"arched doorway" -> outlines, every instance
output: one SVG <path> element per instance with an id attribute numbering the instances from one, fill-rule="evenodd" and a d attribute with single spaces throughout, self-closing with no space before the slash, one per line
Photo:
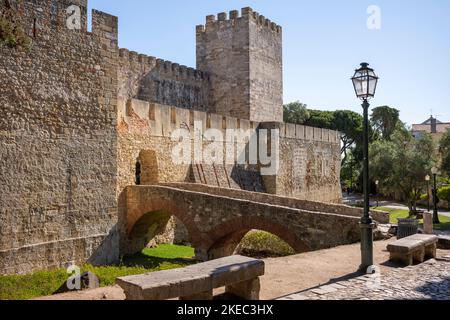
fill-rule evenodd
<path id="1" fill-rule="evenodd" d="M 137 183 L 135 184 L 142 185 L 147 185 L 154 184 L 159 182 L 159 175 L 157 153 L 153 150 L 142 150 L 139 154 L 137 161 L 136 168 L 136 176 L 139 171 L 139 184 Z"/>

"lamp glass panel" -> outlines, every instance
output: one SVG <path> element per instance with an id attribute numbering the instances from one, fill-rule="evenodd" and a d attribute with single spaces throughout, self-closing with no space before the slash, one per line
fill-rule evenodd
<path id="1" fill-rule="evenodd" d="M 373 96 L 375 95 L 377 83 L 377 78 L 375 77 L 370 77 L 369 80 L 368 95 Z"/>
<path id="2" fill-rule="evenodd" d="M 362 75 L 359 72 L 355 78 L 353 78 L 353 79 L 356 95 L 359 97 L 365 96 L 367 93 L 368 85 L 367 78 Z"/>

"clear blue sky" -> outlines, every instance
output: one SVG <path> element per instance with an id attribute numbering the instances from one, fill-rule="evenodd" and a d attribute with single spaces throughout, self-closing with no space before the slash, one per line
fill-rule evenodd
<path id="1" fill-rule="evenodd" d="M 340 108 L 361 111 L 359 102 L 355 97 L 350 80 L 353 70 L 363 61 L 369 62 L 381 78 L 377 94 L 371 105 L 388 105 L 401 109 L 401 119 L 410 124 L 424 121 L 430 114 L 430 108 L 440 120 L 450 122 L 450 0 L 347 0 L 343 1 L 329 0 L 247 0 L 188 0 L 90 0 L 90 7 L 119 16 L 119 46 L 189 66 L 195 67 L 195 26 L 204 23 L 205 16 L 248 6 L 283 26 L 284 60 L 284 103 L 300 100 L 312 108 L 332 110 Z M 366 11 L 369 5 L 377 5 L 381 10 L 381 30 L 368 30 L 366 23 L 369 16 Z"/>

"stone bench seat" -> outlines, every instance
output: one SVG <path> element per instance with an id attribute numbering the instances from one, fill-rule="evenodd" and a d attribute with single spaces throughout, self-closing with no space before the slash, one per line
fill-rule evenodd
<path id="1" fill-rule="evenodd" d="M 264 275 L 265 266 L 263 261 L 236 255 L 193 265 L 179 269 L 167 270 L 138 275 L 117 278 L 116 283 L 124 290 L 127 300 L 164 300 L 176 298 L 180 298 L 180 300 L 211 300 L 213 297 L 213 289 L 226 286 L 226 292 L 247 300 L 259 300 L 259 296 L 260 286 L 259 277 Z"/>
<path id="2" fill-rule="evenodd" d="M 438 236 L 432 235 L 417 234 L 398 240 L 388 245 L 387 249 L 390 253 L 390 260 L 397 261 L 409 266 L 413 264 L 414 261 L 421 263 L 427 258 L 435 258 L 438 240 Z"/>

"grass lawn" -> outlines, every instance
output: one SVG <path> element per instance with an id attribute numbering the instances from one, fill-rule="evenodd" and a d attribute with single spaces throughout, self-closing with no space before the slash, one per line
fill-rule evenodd
<path id="1" fill-rule="evenodd" d="M 373 208 L 375 209 L 388 212 L 390 213 L 390 223 L 394 224 L 398 224 L 398 219 L 401 218 L 408 218 L 409 216 L 409 210 L 405 209 L 397 209 L 382 207 Z M 435 230 L 450 230 L 450 217 L 439 215 L 439 218 L 441 223 L 439 224 L 435 224 L 434 227 Z M 423 220 L 420 220 L 420 224 L 423 225 Z"/>
<path id="2" fill-rule="evenodd" d="M 152 249 L 144 249 L 141 253 L 131 256 L 125 257 L 119 265 L 99 267 L 88 265 L 81 267 L 81 272 L 90 271 L 98 276 L 102 287 L 114 284 L 117 277 L 138 274 L 183 267 L 195 263 L 194 256 L 194 249 L 190 247 L 171 245 L 162 245 Z M 64 268 L 50 271 L 41 271 L 26 275 L 22 275 L 0 276 L 0 300 L 24 300 L 42 296 L 50 295 L 60 288 L 69 276 Z"/>

